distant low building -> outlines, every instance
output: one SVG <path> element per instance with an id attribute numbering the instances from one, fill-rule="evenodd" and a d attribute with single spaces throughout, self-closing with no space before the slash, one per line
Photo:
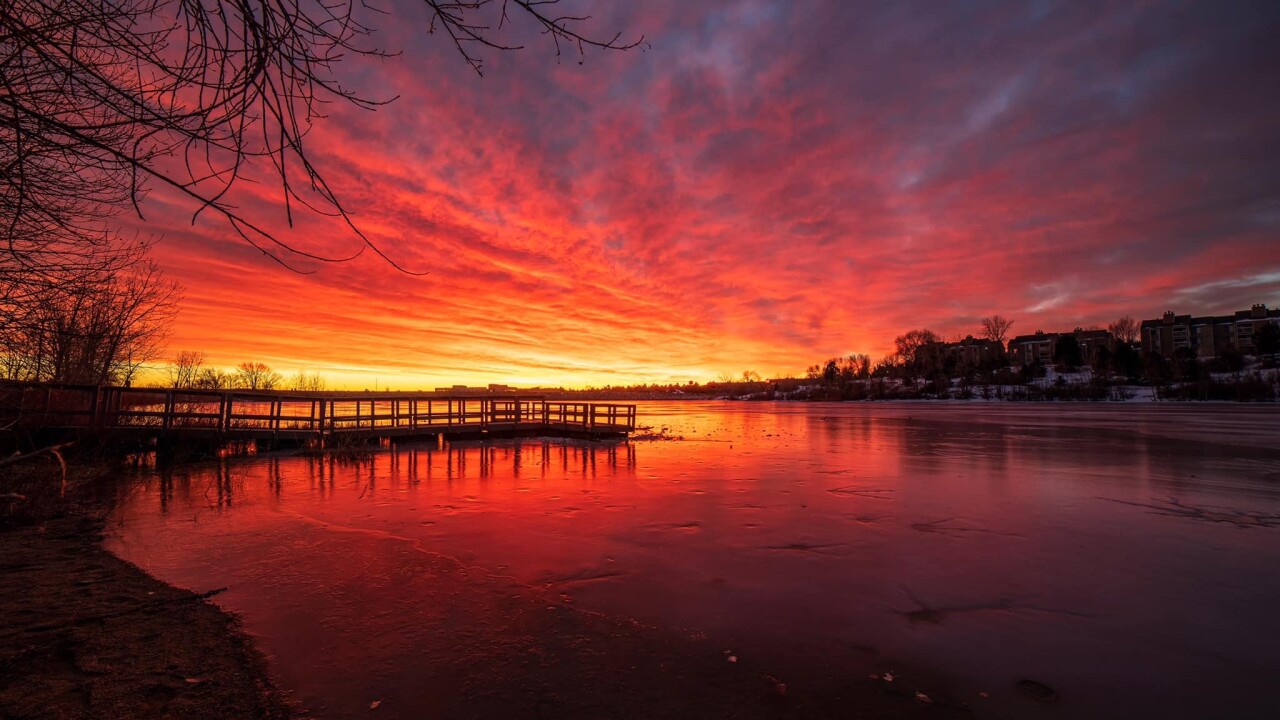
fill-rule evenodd
<path id="1" fill-rule="evenodd" d="M 1092 362 L 1101 351 L 1105 350 L 1109 352 L 1113 351 L 1117 340 L 1109 330 L 1097 329 L 1088 330 L 1077 327 L 1072 334 L 1080 345 L 1081 353 L 1086 362 Z"/>
<path id="2" fill-rule="evenodd" d="M 1086 329 L 1079 327 L 1068 333 L 1048 333 L 1041 331 L 1028 335 L 1017 336 L 1009 341 L 1008 352 L 1011 360 L 1014 364 L 1027 365 L 1037 362 L 1043 365 L 1051 364 L 1057 352 L 1057 345 L 1061 338 L 1068 336 L 1074 337 L 1079 346 L 1082 358 L 1086 363 L 1093 362 L 1102 350 L 1114 351 L 1117 340 L 1110 331 L 1102 329 Z"/>
<path id="3" fill-rule="evenodd" d="M 435 388 L 435 392 L 439 394 L 467 395 L 491 393 L 508 393 L 516 391 L 516 389 L 504 384 L 490 384 L 486 387 L 474 387 L 460 384 L 449 387 L 439 387 Z"/>
<path id="4" fill-rule="evenodd" d="M 1146 320 L 1141 323 L 1141 344 L 1144 353 L 1155 353 L 1167 359 L 1173 357 L 1178 350 L 1190 349 L 1198 358 L 1213 358 L 1232 348 L 1246 354 L 1254 352 L 1252 336 L 1264 323 L 1280 324 L 1280 309 L 1268 309 L 1265 304 L 1256 304 L 1250 309 L 1223 316 L 1202 316 L 1178 315 L 1170 311 L 1158 319 Z"/>
<path id="5" fill-rule="evenodd" d="M 963 340 L 952 342 L 941 342 L 936 344 L 939 356 L 952 358 L 957 365 L 975 367 L 986 364 L 998 362 L 1004 358 L 1004 347 L 1000 342 L 966 336 Z"/>
<path id="6" fill-rule="evenodd" d="M 1034 334 L 1017 336 L 1010 340 L 1008 344 L 1008 352 L 1013 364 L 1028 365 L 1038 361 L 1041 365 L 1046 365 L 1052 362 L 1057 343 L 1060 333 L 1048 333 L 1038 330 Z"/>
<path id="7" fill-rule="evenodd" d="M 1157 354 L 1169 359 L 1180 349 L 1198 348 L 1200 337 L 1193 338 L 1192 328 L 1193 318 L 1189 315 L 1177 315 L 1169 310 L 1158 320 L 1144 320 L 1141 325 L 1142 352 Z"/>
<path id="8" fill-rule="evenodd" d="M 474 394 L 487 392 L 487 388 L 477 387 L 470 387 L 466 385 L 456 384 L 449 387 L 437 387 L 434 391 L 439 394 L 451 394 L 455 395 L 464 394 Z"/>

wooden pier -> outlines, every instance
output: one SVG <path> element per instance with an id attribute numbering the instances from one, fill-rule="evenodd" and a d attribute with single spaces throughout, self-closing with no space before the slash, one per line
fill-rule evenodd
<path id="1" fill-rule="evenodd" d="M 222 440 L 271 440 L 322 445 L 336 438 L 490 437 L 518 435 L 544 435 L 590 437 L 625 436 L 636 428 L 636 406 L 626 404 L 549 401 L 540 396 L 515 394 L 445 395 L 430 393 L 316 393 L 238 390 L 224 391 L 4 383 L 0 385 L 0 429 L 19 432 L 94 431 L 132 434 L 149 438 L 186 437 Z"/>

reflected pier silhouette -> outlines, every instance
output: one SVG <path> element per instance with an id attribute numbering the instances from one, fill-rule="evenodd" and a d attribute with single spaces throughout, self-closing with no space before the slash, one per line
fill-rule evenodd
<path id="1" fill-rule="evenodd" d="M 574 440 L 514 438 L 493 444 L 473 441 L 399 444 L 384 452 L 348 457 L 331 454 L 268 456 L 248 464 L 230 457 L 222 457 L 213 465 L 194 469 L 164 464 L 155 466 L 155 499 L 159 513 L 167 515 L 175 501 L 223 511 L 231 510 L 247 496 L 282 499 L 289 476 L 306 478 L 305 491 L 318 497 L 333 496 L 338 479 L 361 486 L 360 498 L 377 495 L 380 489 L 438 483 L 450 484 L 503 478 L 537 480 L 634 476 L 637 466 L 636 446 L 630 442 L 586 443 Z"/>

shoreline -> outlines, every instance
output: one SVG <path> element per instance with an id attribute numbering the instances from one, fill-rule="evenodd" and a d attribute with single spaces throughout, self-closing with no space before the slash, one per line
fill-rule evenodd
<path id="1" fill-rule="evenodd" d="M 7 718 L 179 718 L 197 720 L 240 717 L 284 720 L 298 716 L 268 678 L 265 659 L 241 628 L 239 619 L 207 601 L 208 596 L 169 586 L 108 551 L 102 544 L 104 523 L 90 512 L 76 511 L 42 523 L 0 530 L 0 608 L 7 620 L 0 638 L 0 716 Z"/>

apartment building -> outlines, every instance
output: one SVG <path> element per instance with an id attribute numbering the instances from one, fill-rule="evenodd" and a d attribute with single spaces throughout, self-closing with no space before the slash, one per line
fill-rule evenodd
<path id="1" fill-rule="evenodd" d="M 1101 329 L 1085 329 L 1078 327 L 1068 333 L 1047 333 L 1040 331 L 1030 335 L 1018 336 L 1009 341 L 1008 350 L 1011 360 L 1015 364 L 1027 365 L 1037 361 L 1043 365 L 1052 363 L 1057 350 L 1057 345 L 1061 338 L 1068 336 L 1074 337 L 1080 347 L 1082 360 L 1090 364 L 1102 350 L 1113 351 L 1117 340 L 1111 332 Z"/>
<path id="2" fill-rule="evenodd" d="M 1269 310 L 1265 304 L 1254 304 L 1250 310 L 1238 311 L 1231 315 L 1219 316 L 1203 316 L 1179 315 L 1167 311 L 1161 318 L 1142 321 L 1140 337 L 1143 353 L 1156 353 L 1166 358 L 1172 358 L 1178 350 L 1190 349 L 1198 358 L 1213 358 L 1221 353 L 1230 346 L 1246 354 L 1254 352 L 1252 337 L 1259 327 L 1268 323 L 1280 324 L 1280 308 Z"/>
<path id="3" fill-rule="evenodd" d="M 1003 360 L 1004 352 L 1004 347 L 1000 342 L 966 336 L 962 341 L 941 343 L 941 352 L 954 358 L 957 365 L 974 367 Z"/>
<path id="4" fill-rule="evenodd" d="M 1028 365 L 1038 361 L 1041 365 L 1046 365 L 1052 362 L 1057 343 L 1060 333 L 1048 333 L 1038 330 L 1033 334 L 1017 336 L 1010 340 L 1008 344 L 1008 351 L 1011 361 L 1017 365 Z"/>

